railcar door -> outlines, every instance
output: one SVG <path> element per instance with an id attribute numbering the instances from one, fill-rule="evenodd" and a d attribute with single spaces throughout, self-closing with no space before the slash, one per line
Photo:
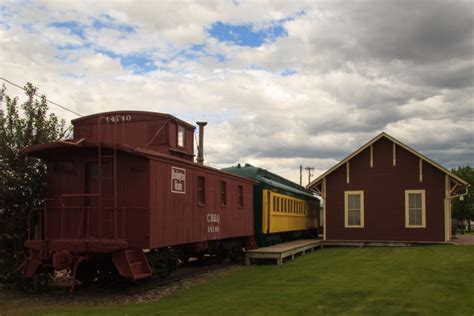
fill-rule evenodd
<path id="1" fill-rule="evenodd" d="M 84 215 L 84 224 L 87 237 L 98 238 L 112 238 L 113 236 L 113 194 L 113 173 L 111 161 L 105 161 L 101 162 L 100 167 L 101 172 L 99 176 L 99 164 L 95 161 L 86 161 L 84 167 Z"/>

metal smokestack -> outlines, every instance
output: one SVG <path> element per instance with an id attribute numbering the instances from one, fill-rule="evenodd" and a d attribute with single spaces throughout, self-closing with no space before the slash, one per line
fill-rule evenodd
<path id="1" fill-rule="evenodd" d="M 203 152 L 204 146 L 204 126 L 208 125 L 207 124 L 207 122 L 196 122 L 199 127 L 199 139 L 198 148 L 197 163 L 202 164 L 203 164 L 204 160 L 204 150 Z"/>

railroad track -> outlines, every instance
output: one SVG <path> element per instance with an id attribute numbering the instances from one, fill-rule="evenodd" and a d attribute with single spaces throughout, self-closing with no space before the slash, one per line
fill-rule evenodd
<path id="1" fill-rule="evenodd" d="M 222 269 L 228 267 L 232 265 L 231 263 L 215 264 L 208 264 L 204 266 L 199 266 L 197 262 L 188 264 L 182 266 L 174 272 L 165 278 L 153 277 L 149 279 L 141 281 L 130 286 L 126 290 L 127 294 L 135 294 L 144 291 L 168 285 L 169 284 L 181 281 L 191 277 L 197 276 L 206 273 Z"/>
<path id="2" fill-rule="evenodd" d="M 193 261 L 183 264 L 175 271 L 166 277 L 153 277 L 132 283 L 128 280 L 118 280 L 114 278 L 100 282 L 96 282 L 90 286 L 77 285 L 73 295 L 77 297 L 87 297 L 91 296 L 99 297 L 119 295 L 131 295 L 166 286 L 192 277 L 226 268 L 233 265 L 240 264 L 243 262 L 235 263 L 217 263 L 211 260 L 209 261 Z M 70 284 L 70 280 L 53 286 L 47 291 L 55 295 L 69 295 Z"/>

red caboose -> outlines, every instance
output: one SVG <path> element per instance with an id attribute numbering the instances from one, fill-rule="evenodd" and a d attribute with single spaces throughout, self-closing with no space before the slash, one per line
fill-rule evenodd
<path id="1" fill-rule="evenodd" d="M 184 259 L 189 256 L 207 253 L 219 255 L 233 254 L 239 251 L 246 237 L 253 235 L 252 187 L 254 183 L 250 180 L 214 169 L 194 162 L 194 126 L 170 115 L 150 112 L 121 111 L 97 114 L 73 120 L 74 136 L 73 140 L 37 145 L 23 150 L 25 154 L 41 158 L 48 166 L 48 183 L 44 209 L 31 210 L 29 222 L 29 237 L 25 244 L 30 254 L 25 266 L 24 276 L 31 277 L 47 268 L 62 269 L 70 267 L 73 275 L 83 282 L 92 281 L 95 277 L 112 273 L 114 266 L 121 276 L 134 280 L 144 278 L 153 274 L 169 270 L 176 266 L 177 257 Z"/>

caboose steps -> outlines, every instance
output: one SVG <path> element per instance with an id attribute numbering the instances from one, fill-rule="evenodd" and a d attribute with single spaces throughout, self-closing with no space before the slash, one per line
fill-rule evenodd
<path id="1" fill-rule="evenodd" d="M 266 247 L 263 247 L 251 250 L 246 251 L 245 256 L 245 264 L 250 265 L 252 259 L 276 259 L 278 265 L 281 265 L 283 263 L 283 259 L 289 257 L 293 260 L 296 254 L 304 254 L 309 251 L 313 252 L 312 251 L 316 248 L 321 248 L 321 241 L 312 239 L 305 239 L 303 240 L 298 240 Z"/>
<path id="2" fill-rule="evenodd" d="M 127 250 L 116 252 L 112 254 L 112 260 L 120 275 L 128 279 L 137 280 L 149 277 L 153 274 L 150 266 L 146 257 L 141 249 L 134 249 L 132 250 Z"/>

